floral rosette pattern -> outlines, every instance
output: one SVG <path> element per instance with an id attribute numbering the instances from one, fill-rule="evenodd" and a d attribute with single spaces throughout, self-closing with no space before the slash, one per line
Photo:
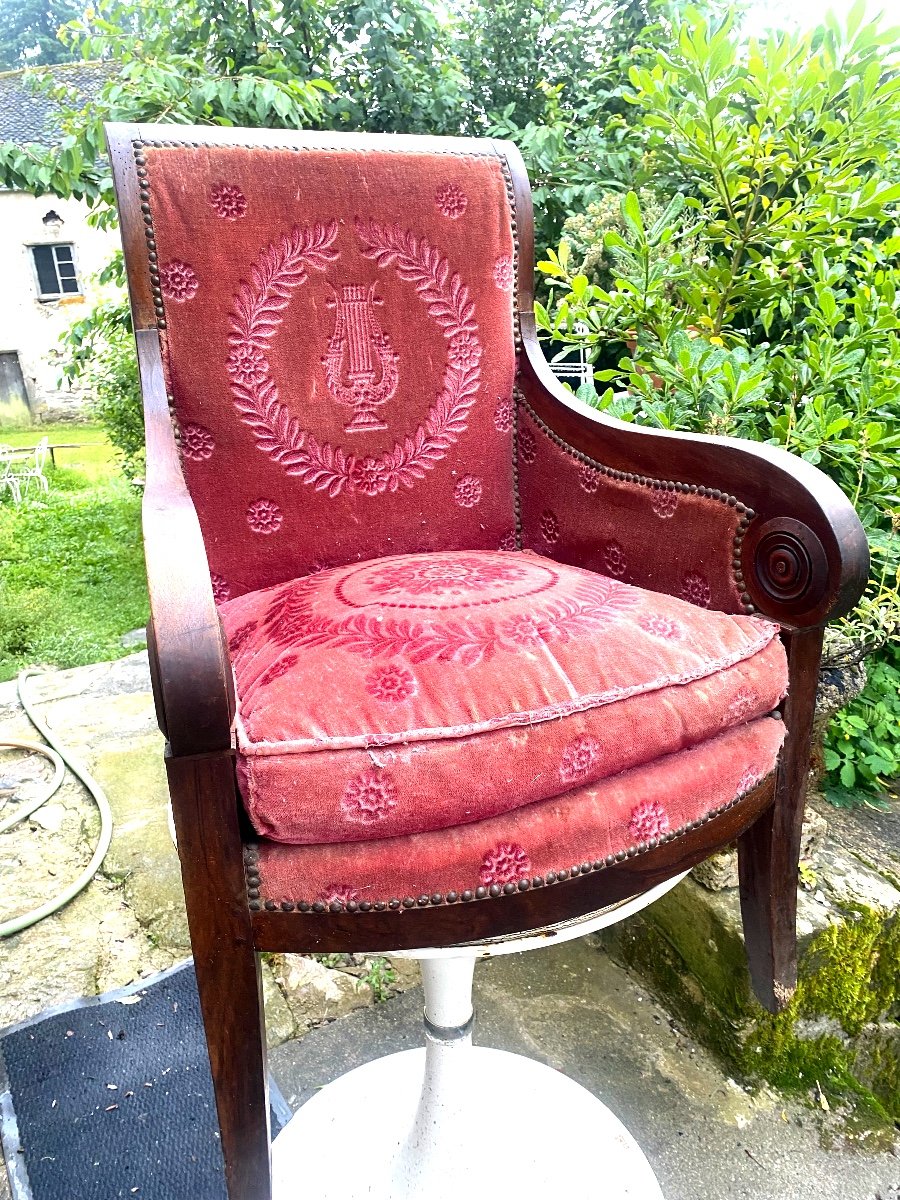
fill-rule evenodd
<path id="1" fill-rule="evenodd" d="M 254 433 L 258 446 L 290 474 L 333 498 L 344 492 L 372 496 L 412 486 L 443 457 L 464 430 L 480 384 L 482 349 L 469 290 L 439 251 L 424 238 L 397 226 L 357 220 L 356 232 L 364 255 L 383 268 L 392 267 L 400 279 L 411 284 L 447 341 L 447 363 L 440 391 L 424 422 L 382 455 L 359 457 L 327 442 L 319 442 L 281 402 L 266 354 L 295 289 L 307 280 L 310 270 L 323 271 L 340 256 L 334 245 L 338 230 L 337 222 L 297 228 L 266 248 L 251 271 L 251 283 L 243 282 L 233 304 L 229 365 L 232 392 L 238 412 Z"/>
<path id="2" fill-rule="evenodd" d="M 544 565 L 481 561 L 479 572 L 465 555 L 433 556 L 425 565 L 408 558 L 386 567 L 376 564 L 347 569 L 336 577 L 334 591 L 337 610 L 345 604 L 347 576 L 365 580 L 365 592 L 372 600 L 381 596 L 386 611 L 370 612 L 367 604 L 354 614 L 340 617 L 309 601 L 324 594 L 315 577 L 298 580 L 275 592 L 263 622 L 271 643 L 284 647 L 332 646 L 367 659 L 396 658 L 414 664 L 438 660 L 472 667 L 501 653 L 517 654 L 545 643 L 563 643 L 606 627 L 633 607 L 637 593 L 617 581 L 585 573 L 572 584 L 561 586 L 558 576 Z M 518 584 L 529 597 L 541 597 L 532 612 L 507 612 L 496 618 L 490 615 L 493 606 L 510 602 L 509 588 Z M 393 607 L 389 597 L 402 586 L 401 596 Z M 494 599 L 484 599 L 485 589 L 496 589 Z M 404 615 L 391 615 L 391 607 Z"/>

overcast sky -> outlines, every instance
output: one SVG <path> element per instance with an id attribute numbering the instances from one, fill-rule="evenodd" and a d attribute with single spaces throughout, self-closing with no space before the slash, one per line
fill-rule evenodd
<path id="1" fill-rule="evenodd" d="M 843 21 L 852 6 L 852 0 L 833 0 L 829 3 L 824 3 L 820 0 L 752 0 L 747 4 L 738 6 L 745 9 L 743 27 L 748 35 L 759 34 L 767 28 L 790 27 L 805 29 L 818 25 L 827 9 L 831 9 Z M 879 24 L 886 25 L 900 24 L 900 0 L 867 0 L 867 19 L 872 20 L 883 17 Z"/>

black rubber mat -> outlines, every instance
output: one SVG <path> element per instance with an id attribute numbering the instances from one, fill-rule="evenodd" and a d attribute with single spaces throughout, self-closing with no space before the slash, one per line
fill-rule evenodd
<path id="1" fill-rule="evenodd" d="M 114 993 L 59 1008 L 1 1033 L 0 1044 L 2 1139 L 14 1200 L 226 1200 L 222 1160 L 208 1058 L 202 1027 L 193 965 L 189 962 L 151 979 Z M 290 1114 L 276 1088 L 272 1099 L 273 1135 Z"/>

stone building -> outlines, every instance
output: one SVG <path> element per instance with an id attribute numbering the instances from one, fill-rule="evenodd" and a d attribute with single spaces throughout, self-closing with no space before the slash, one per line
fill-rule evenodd
<path id="1" fill-rule="evenodd" d="M 87 224 L 88 208 L 85 202 L 0 188 L 0 358 L 0 426 L 79 415 L 85 397 L 62 381 L 60 335 L 72 322 L 86 315 L 99 300 L 112 297 L 116 289 L 98 286 L 95 277 L 120 245 L 117 231 L 98 230 Z M 53 145 L 59 134 L 55 104 L 50 98 L 30 93 L 23 70 L 0 74 L 0 142 L 12 142 L 20 147 Z M 53 76 L 87 100 L 95 94 L 111 69 L 103 64 L 71 63 L 52 68 Z"/>

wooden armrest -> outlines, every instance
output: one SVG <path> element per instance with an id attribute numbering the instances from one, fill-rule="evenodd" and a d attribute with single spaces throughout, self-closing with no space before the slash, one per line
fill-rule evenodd
<path id="1" fill-rule="evenodd" d="M 754 513 L 740 550 L 740 567 L 746 590 L 757 611 L 792 628 L 819 626 L 850 611 L 861 596 L 870 571 L 866 535 L 851 503 L 826 475 L 802 459 L 772 446 L 743 440 L 673 432 L 628 424 L 582 404 L 556 380 L 539 347 L 533 313 L 523 311 L 520 315 L 523 343 L 519 384 L 526 403 L 553 434 L 574 450 L 605 466 L 641 477 L 659 478 L 719 491 L 735 496 Z"/>
<path id="2" fill-rule="evenodd" d="M 136 331 L 139 367 L 144 400 L 147 446 L 147 469 L 143 508 L 144 541 L 151 611 L 148 645 L 159 722 L 175 756 L 203 754 L 230 748 L 234 706 L 232 677 L 228 652 L 214 600 L 207 559 L 196 511 L 183 479 L 166 396 L 158 334 L 150 329 Z"/>

